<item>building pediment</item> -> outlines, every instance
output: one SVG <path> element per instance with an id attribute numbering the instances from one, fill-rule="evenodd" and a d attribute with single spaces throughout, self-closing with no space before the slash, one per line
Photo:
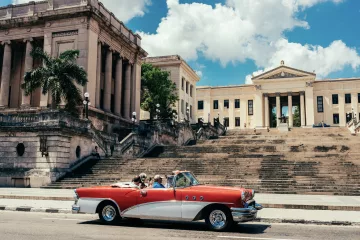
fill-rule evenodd
<path id="1" fill-rule="evenodd" d="M 314 73 L 304 71 L 286 66 L 282 65 L 282 66 L 276 68 L 259 75 L 252 78 L 252 80 L 257 80 L 276 79 L 297 78 L 308 77 L 316 77 L 316 74 Z"/>

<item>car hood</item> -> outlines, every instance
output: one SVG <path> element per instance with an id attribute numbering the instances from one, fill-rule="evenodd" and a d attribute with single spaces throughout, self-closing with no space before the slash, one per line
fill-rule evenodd
<path id="1" fill-rule="evenodd" d="M 234 191 L 245 190 L 244 188 L 236 187 L 225 187 L 221 186 L 207 185 L 195 185 L 197 186 L 193 186 L 190 188 L 194 190 L 205 191 L 220 191 L 218 190 L 225 191 Z"/>

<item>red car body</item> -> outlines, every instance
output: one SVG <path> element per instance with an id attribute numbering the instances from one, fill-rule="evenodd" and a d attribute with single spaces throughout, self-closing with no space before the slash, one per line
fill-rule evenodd
<path id="1" fill-rule="evenodd" d="M 231 187 L 224 187 L 204 185 L 200 185 L 192 174 L 186 171 L 177 173 L 174 178 L 174 188 L 148 188 L 140 189 L 136 186 L 129 184 L 121 184 L 110 186 L 83 188 L 76 189 L 76 201 L 73 207 L 73 213 L 98 213 L 101 220 L 105 222 L 112 222 L 119 218 L 153 219 L 193 221 L 205 219 L 211 228 L 215 230 L 224 230 L 234 222 L 242 222 L 251 221 L 256 218 L 257 211 L 261 209 L 261 205 L 257 204 L 254 199 L 254 191 L 250 189 Z M 190 185 L 181 186 L 175 187 L 182 178 Z M 176 179 L 180 179 L 177 183 Z"/>

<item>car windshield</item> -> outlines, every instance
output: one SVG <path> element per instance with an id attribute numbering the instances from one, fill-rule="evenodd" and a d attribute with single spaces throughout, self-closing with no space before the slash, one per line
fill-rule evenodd
<path id="1" fill-rule="evenodd" d="M 187 187 L 191 186 L 200 185 L 199 181 L 195 178 L 193 174 L 189 172 L 183 172 L 176 175 L 176 182 L 175 186 L 178 187 Z"/>

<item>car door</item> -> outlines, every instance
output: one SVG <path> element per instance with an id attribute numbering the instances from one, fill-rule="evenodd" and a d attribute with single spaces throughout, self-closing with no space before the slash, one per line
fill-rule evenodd
<path id="1" fill-rule="evenodd" d="M 140 218 L 151 219 L 181 219 L 181 201 L 177 201 L 177 197 L 176 196 L 180 194 L 172 188 L 146 188 L 139 191 L 138 201 L 137 206 L 137 212 Z"/>

